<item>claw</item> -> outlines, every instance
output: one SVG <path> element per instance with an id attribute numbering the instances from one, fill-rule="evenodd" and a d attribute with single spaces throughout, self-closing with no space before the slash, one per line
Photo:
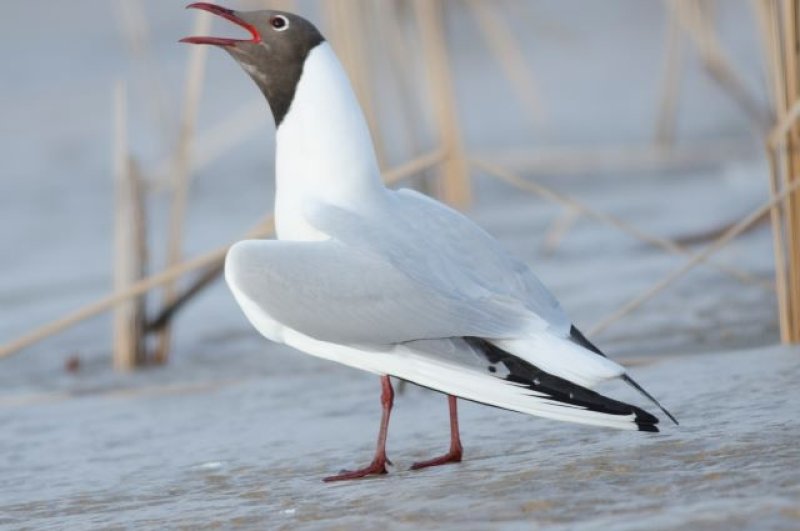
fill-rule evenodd
<path id="1" fill-rule="evenodd" d="M 385 459 L 374 460 L 371 464 L 364 468 L 351 471 L 345 470 L 340 471 L 340 473 L 336 475 L 325 477 L 322 481 L 328 482 L 357 479 L 366 477 L 372 475 L 380 475 L 387 474 L 386 464 L 389 460 Z"/>
<path id="2" fill-rule="evenodd" d="M 452 463 L 457 463 L 462 461 L 462 448 L 455 448 L 457 449 L 452 449 L 446 454 L 442 456 L 428 460 L 414 463 L 410 469 L 412 470 L 416 470 L 429 467 L 442 465 Z"/>

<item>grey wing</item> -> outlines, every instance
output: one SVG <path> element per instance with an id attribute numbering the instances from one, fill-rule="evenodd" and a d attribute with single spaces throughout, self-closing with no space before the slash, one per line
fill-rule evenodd
<path id="1" fill-rule="evenodd" d="M 421 286 L 427 286 L 449 296 L 467 300 L 481 300 L 484 306 L 495 305 L 498 312 L 508 308 L 523 309 L 527 314 L 525 331 L 548 329 L 559 335 L 566 336 L 572 323 L 556 299 L 534 274 L 528 266 L 508 253 L 498 241 L 465 216 L 431 198 L 410 190 L 393 191 L 386 206 L 373 215 L 356 213 L 332 206 L 315 207 L 307 216 L 313 225 L 342 242 L 383 258 Z M 526 332 L 517 329 L 518 337 Z"/>
<path id="2" fill-rule="evenodd" d="M 359 250 L 334 240 L 318 242 L 268 241 L 254 240 L 237 243 L 229 252 L 226 262 L 226 277 L 236 290 L 269 317 L 304 334 L 321 340 L 344 344 L 370 344 L 383 345 L 425 339 L 468 336 L 491 337 L 514 337 L 525 325 L 528 316 L 526 311 L 479 298 L 459 297 L 419 283 L 382 258 Z"/>

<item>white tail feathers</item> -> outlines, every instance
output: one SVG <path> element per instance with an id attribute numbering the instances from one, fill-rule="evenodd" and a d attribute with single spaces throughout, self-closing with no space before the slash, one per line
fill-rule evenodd
<path id="1" fill-rule="evenodd" d="M 587 388 L 591 388 L 604 381 L 619 377 L 625 373 L 625 369 L 614 361 L 589 351 L 568 339 L 545 333 L 530 338 L 506 340 L 493 340 L 492 343 L 511 354 L 528 362 L 546 372 L 560 377 Z"/>

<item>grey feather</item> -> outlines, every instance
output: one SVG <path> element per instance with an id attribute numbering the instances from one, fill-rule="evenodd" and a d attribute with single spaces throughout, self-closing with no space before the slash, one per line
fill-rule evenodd
<path id="1" fill-rule="evenodd" d="M 569 322 L 555 299 L 524 264 L 511 258 L 493 239 L 465 217 L 415 192 L 403 191 L 389 196 L 388 204 L 377 217 L 352 212 L 333 206 L 316 206 L 307 217 L 313 226 L 333 238 L 323 242 L 256 241 L 238 245 L 231 252 L 228 265 L 239 289 L 254 303 L 274 319 L 308 336 L 335 343 L 384 345 L 417 340 L 469 336 L 492 338 L 520 337 L 546 329 L 568 329 Z"/>
<path id="2" fill-rule="evenodd" d="M 538 330 L 546 328 L 560 336 L 567 337 L 571 322 L 556 299 L 526 265 L 508 253 L 499 242 L 464 215 L 422 194 L 406 189 L 389 193 L 388 201 L 374 212 L 354 212 L 330 205 L 317 205 L 309 209 L 307 219 L 318 229 L 349 246 L 383 258 L 421 285 L 458 298 L 468 299 L 479 298 L 490 299 L 499 306 L 524 308 L 528 313 L 529 325 Z"/>

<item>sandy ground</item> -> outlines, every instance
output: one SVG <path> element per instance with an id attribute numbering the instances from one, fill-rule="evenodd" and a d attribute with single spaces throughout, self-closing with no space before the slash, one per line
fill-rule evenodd
<path id="1" fill-rule="evenodd" d="M 462 430 L 466 453 L 464 463 L 423 471 L 407 471 L 411 463 L 447 448 L 446 402 L 440 395 L 414 388 L 399 396 L 390 432 L 389 451 L 395 465 L 388 476 L 341 484 L 323 484 L 319 478 L 342 468 L 364 465 L 371 458 L 378 418 L 378 382 L 374 377 L 285 352 L 275 371 L 229 380 L 223 369 L 201 373 L 188 367 L 166 369 L 174 381 L 160 384 L 142 377 L 114 390 L 93 388 L 89 378 L 73 382 L 72 391 L 4 397 L 0 404 L 0 470 L 0 525 L 10 529 L 104 529 L 138 527 L 228 528 L 239 525 L 249 528 L 366 529 L 466 528 L 471 529 L 797 529 L 800 524 L 800 427 L 797 421 L 799 349 L 772 348 L 742 352 L 665 358 L 632 369 L 634 375 L 680 418 L 681 427 L 667 425 L 656 435 L 582 427 L 538 419 L 472 404 L 462 406 Z M 638 400 L 624 389 L 617 396 Z"/>

